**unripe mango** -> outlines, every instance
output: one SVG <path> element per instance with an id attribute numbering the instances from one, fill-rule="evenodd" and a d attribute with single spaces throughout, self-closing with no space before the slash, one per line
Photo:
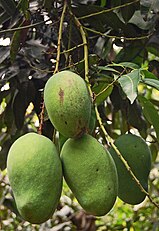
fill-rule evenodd
<path id="1" fill-rule="evenodd" d="M 64 177 L 68 185 L 81 206 L 89 213 L 98 216 L 104 215 L 110 211 L 116 201 L 118 184 L 117 173 L 115 165 L 113 160 L 110 154 L 106 150 L 96 139 L 89 135 L 85 134 L 81 138 L 77 139 L 68 139 L 63 146 L 61 151 L 61 155 L 63 170 Z"/>
<path id="2" fill-rule="evenodd" d="M 78 75 L 70 71 L 62 71 L 57 73 L 50 78 L 47 82 L 44 91 L 44 100 L 48 115 L 52 123 L 55 127 L 63 136 L 68 137 L 79 137 L 87 130 L 90 117 L 91 113 L 91 100 L 84 80 Z"/>
<path id="3" fill-rule="evenodd" d="M 57 206 L 60 198 L 62 187 L 62 168 L 60 159 L 55 146 L 49 139 L 41 135 L 34 133 L 29 133 L 22 136 L 15 141 L 11 147 L 9 151 L 7 162 L 7 170 L 10 183 L 18 210 L 23 219 L 30 222 L 30 223 L 37 224 L 43 223 L 51 217 Z"/>
<path id="4" fill-rule="evenodd" d="M 150 172 L 151 166 L 151 155 L 150 150 L 148 146 L 144 140 L 140 137 L 132 134 L 125 134 L 116 139 L 115 143 L 114 143 L 124 158 L 126 160 L 132 171 L 140 182 L 140 183 L 147 192 L 148 189 L 148 177 Z M 119 183 L 118 195 L 120 199 L 129 204 L 135 205 L 140 203 L 145 199 L 146 195 L 147 194 L 143 193 L 126 168 L 115 152 L 112 146 L 109 150 L 115 162 L 117 168 Z"/>

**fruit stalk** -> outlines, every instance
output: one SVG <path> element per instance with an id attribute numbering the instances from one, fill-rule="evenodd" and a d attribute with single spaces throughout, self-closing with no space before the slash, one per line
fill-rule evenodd
<path id="1" fill-rule="evenodd" d="M 42 135 L 40 134 L 42 134 L 42 130 L 44 118 L 44 101 L 42 98 L 41 107 L 40 120 L 40 122 L 38 130 L 38 134 Z"/>
<path id="2" fill-rule="evenodd" d="M 71 10 L 69 11 L 72 16 L 73 16 L 75 23 L 79 29 L 80 31 L 83 42 L 84 50 L 84 54 L 85 70 L 85 80 L 87 84 L 89 92 L 90 95 L 93 100 L 93 95 L 90 84 L 89 79 L 89 66 L 88 59 L 89 61 L 88 50 L 88 45 L 85 31 L 84 30 L 82 25 L 78 19 L 71 11 Z"/>
<path id="3" fill-rule="evenodd" d="M 54 72 L 54 75 L 57 71 L 58 72 L 59 63 L 60 59 L 60 53 L 61 41 L 62 35 L 63 23 L 64 19 L 67 6 L 67 1 L 64 1 L 63 11 L 62 12 L 60 21 L 59 30 L 58 36 L 57 51 L 56 64 Z"/>

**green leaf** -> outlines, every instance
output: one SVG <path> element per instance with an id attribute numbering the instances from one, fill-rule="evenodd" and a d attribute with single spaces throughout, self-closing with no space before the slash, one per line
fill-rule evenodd
<path id="1" fill-rule="evenodd" d="M 106 4 L 107 0 L 101 0 L 101 5 L 100 3 L 101 7 L 104 7 Z"/>
<path id="2" fill-rule="evenodd" d="M 141 41 L 135 40 L 137 41 L 134 41 L 130 43 L 118 52 L 114 60 L 115 63 L 126 62 L 132 62 L 138 64 L 139 64 L 140 67 L 142 63 L 143 63 L 145 55 L 146 55 L 144 48 L 143 42 Z M 132 37 L 137 37 L 138 35 L 134 33 L 133 33 Z"/>
<path id="3" fill-rule="evenodd" d="M 128 6 L 127 6 L 123 8 L 121 8 L 121 13 L 123 18 L 126 23 L 128 23 L 128 22 L 132 17 L 135 11 L 135 9 L 134 5 L 130 5 Z"/>
<path id="4" fill-rule="evenodd" d="M 123 91 L 126 95 L 129 100 L 130 100 L 131 104 L 133 103 L 137 96 L 137 87 L 140 80 L 140 70 L 138 69 L 139 70 L 135 70 L 129 73 L 130 74 L 123 75 L 119 78 L 118 82 L 119 82 Z"/>
<path id="5" fill-rule="evenodd" d="M 20 85 L 19 90 L 16 95 L 14 99 L 13 106 L 13 110 L 14 114 L 15 122 L 17 129 L 22 129 L 24 122 L 26 110 L 29 104 L 29 103 L 33 101 L 35 97 L 35 89 L 34 85 L 32 81 L 27 81 L 25 82 L 24 82 Z"/>
<path id="6" fill-rule="evenodd" d="M 125 26 L 125 24 L 123 23 L 115 12 L 108 12 L 106 13 L 105 13 L 97 15 L 83 19 L 86 23 L 90 24 L 91 27 L 99 31 L 104 33 L 105 31 L 105 27 L 106 23 L 110 27 L 117 31 L 120 29 L 118 28 L 123 29 Z M 79 5 L 73 9 L 74 14 L 78 17 L 82 17 L 93 13 L 99 12 L 103 10 L 103 7 L 92 5 L 88 4 L 90 5 Z"/>
<path id="7" fill-rule="evenodd" d="M 120 65 L 124 67 L 126 67 L 132 69 L 139 69 L 139 66 L 137 64 L 130 62 L 122 62 L 117 65 Z"/>
<path id="8" fill-rule="evenodd" d="M 12 140 L 8 139 L 2 144 L 1 143 L 2 150 L 1 148 L 0 155 L 0 169 L 3 171 L 6 167 L 7 158 L 9 149 L 11 145 L 11 141 Z"/>
<path id="9" fill-rule="evenodd" d="M 104 83 L 103 85 L 103 83 L 99 83 L 99 84 L 94 86 L 93 89 L 92 89 L 95 94 L 97 94 L 95 101 L 97 104 L 98 105 L 100 105 L 111 93 L 113 89 L 113 85 L 109 85 L 108 83 Z"/>
<path id="10" fill-rule="evenodd" d="M 149 100 L 144 97 L 140 95 L 139 97 L 138 95 L 138 98 L 143 109 L 143 113 L 148 122 L 152 125 L 153 125 L 154 128 L 156 133 L 157 138 L 159 139 L 159 115 L 157 110 L 154 106 Z"/>
<path id="11" fill-rule="evenodd" d="M 152 26 L 152 21 L 151 23 L 148 21 L 144 21 L 144 20 L 141 14 L 140 10 L 136 10 L 133 16 L 129 21 L 129 23 L 136 25 L 137 27 L 143 30 L 147 30 L 151 28 Z"/>
<path id="12" fill-rule="evenodd" d="M 20 49 L 25 42 L 25 41 L 27 37 L 28 28 L 26 28 L 24 29 L 15 31 L 12 38 L 10 52 L 10 58 L 12 63 L 14 62 L 17 54 Z M 20 25 L 20 27 L 25 26 L 30 24 L 30 20 L 28 19 L 29 20 L 24 20 Z"/>
<path id="13" fill-rule="evenodd" d="M 146 78 L 142 80 L 143 83 L 156 89 L 159 91 L 159 80 L 148 78 Z"/>
<path id="14" fill-rule="evenodd" d="M 118 75 L 119 73 L 119 71 L 118 71 L 113 68 L 105 66 L 98 66 L 98 68 L 97 66 L 98 70 L 108 71 L 117 73 Z"/>
<path id="15" fill-rule="evenodd" d="M 156 80 L 159 79 L 155 76 L 157 75 L 155 75 L 151 72 L 147 70 L 141 70 L 141 74 L 145 77 L 143 78 L 156 79 Z"/>
<path id="16" fill-rule="evenodd" d="M 14 32 L 11 43 L 10 53 L 10 57 L 12 64 L 15 60 L 15 59 L 20 47 L 20 40 L 21 32 L 20 30 L 15 32 Z"/>
<path id="17" fill-rule="evenodd" d="M 137 128 L 140 133 L 144 139 L 145 138 L 147 137 L 147 123 L 143 115 L 141 106 L 137 100 L 135 100 L 133 104 L 131 104 L 129 103 L 126 109 L 126 114 L 129 125 L 135 127 L 133 128 Z"/>

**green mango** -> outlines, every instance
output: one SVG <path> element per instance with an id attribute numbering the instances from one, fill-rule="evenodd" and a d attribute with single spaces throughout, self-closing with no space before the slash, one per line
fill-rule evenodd
<path id="1" fill-rule="evenodd" d="M 109 212 L 113 206 L 116 200 L 117 195 L 118 183 L 117 173 L 115 165 L 113 159 L 110 154 L 106 150 L 96 139 L 86 133 L 85 135 L 78 139 L 68 139 L 63 146 L 61 152 L 61 157 L 64 177 L 68 185 L 81 206 L 85 211 L 91 214 L 98 216 L 102 216 Z"/>
<path id="2" fill-rule="evenodd" d="M 48 115 L 51 121 L 54 126 L 63 136 L 68 137 L 79 137 L 83 135 L 88 128 L 91 111 L 91 100 L 85 81 L 78 75 L 70 71 L 62 71 L 57 73 L 50 78 L 47 82 L 44 91 L 44 100 Z"/>
<path id="3" fill-rule="evenodd" d="M 55 146 L 49 139 L 44 136 L 34 133 L 29 133 L 22 136 L 16 140 L 10 148 L 7 160 L 7 171 L 10 183 L 18 210 L 23 219 L 31 223 L 35 224 L 39 224 L 44 222 L 50 218 L 55 210 L 58 204 L 61 195 L 62 187 L 62 167 L 60 159 Z"/>
<path id="4" fill-rule="evenodd" d="M 149 148 L 145 141 L 140 137 L 132 134 L 125 134 L 117 138 L 114 144 L 118 149 L 121 153 L 125 160 L 126 160 L 132 171 L 140 182 L 143 187 L 147 192 L 148 190 L 148 177 L 150 172 L 151 166 L 151 153 Z M 112 146 L 109 150 L 115 162 L 118 174 L 119 184 L 118 195 L 121 200 L 129 204 L 135 205 L 140 203 L 145 199 L 146 195 L 147 194 L 143 193 L 126 168 L 115 152 Z"/>

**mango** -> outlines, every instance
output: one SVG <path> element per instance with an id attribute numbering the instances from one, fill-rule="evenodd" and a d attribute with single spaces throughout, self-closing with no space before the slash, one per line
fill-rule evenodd
<path id="1" fill-rule="evenodd" d="M 66 182 L 81 206 L 85 211 L 93 215 L 98 216 L 102 216 L 109 212 L 113 206 L 116 200 L 117 195 L 118 183 L 117 173 L 115 165 L 113 160 L 111 156 L 101 144 L 94 138 L 90 135 L 86 134 L 78 139 L 68 139 L 64 144 L 61 151 L 61 157 L 64 177 Z"/>
<path id="2" fill-rule="evenodd" d="M 151 153 L 149 148 L 145 141 L 140 137 L 132 134 L 126 134 L 119 136 L 114 143 L 124 158 L 128 163 L 132 171 L 140 182 L 143 187 L 147 192 L 148 190 L 148 177 L 150 172 L 151 166 Z M 140 203 L 145 199 L 146 195 L 147 194 L 143 193 L 126 168 L 115 152 L 112 146 L 109 150 L 115 162 L 117 168 L 119 183 L 118 195 L 121 200 L 129 204 L 135 205 Z"/>
<path id="3" fill-rule="evenodd" d="M 48 115 L 51 121 L 54 126 L 63 136 L 68 137 L 78 137 L 82 136 L 85 132 L 87 130 L 91 113 L 91 101 L 85 81 L 78 75 L 70 71 L 62 71 L 55 74 L 47 81 L 44 91 L 44 100 Z"/>
<path id="4" fill-rule="evenodd" d="M 18 210 L 23 219 L 31 223 L 35 224 L 39 224 L 44 222 L 50 218 L 55 210 L 58 204 L 60 198 L 62 187 L 62 168 L 60 158 L 52 141 L 45 137 L 41 135 L 32 132 L 22 136 L 15 141 L 11 147 L 8 154 L 7 163 L 7 171 L 10 183 Z"/>

